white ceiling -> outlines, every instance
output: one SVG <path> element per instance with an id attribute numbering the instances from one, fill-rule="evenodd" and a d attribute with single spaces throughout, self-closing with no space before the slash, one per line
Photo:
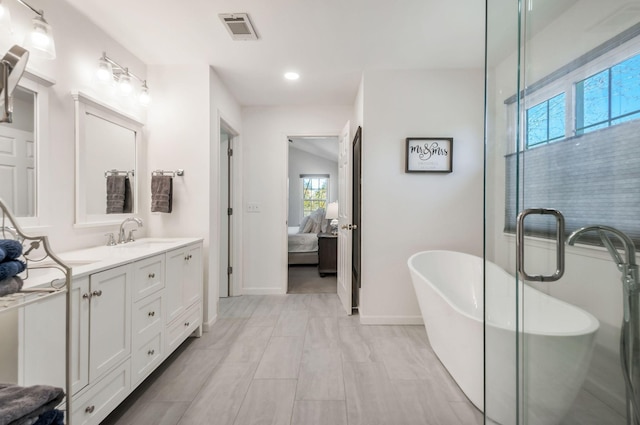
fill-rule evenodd
<path id="1" fill-rule="evenodd" d="M 212 65 L 241 105 L 353 105 L 363 69 L 400 69 L 482 67 L 484 59 L 484 1 L 474 0 L 194 0 L 186 1 L 164 0 L 66 0 L 148 65 L 185 63 Z M 248 13 L 260 38 L 256 41 L 233 41 L 218 17 L 218 13 L 244 13 Z M 301 75 L 300 80 L 293 82 L 283 80 L 283 72 L 296 69 Z"/>
<path id="2" fill-rule="evenodd" d="M 338 137 L 289 137 L 289 145 L 290 149 L 296 149 L 336 162 L 338 161 L 338 149 L 339 141 Z"/>

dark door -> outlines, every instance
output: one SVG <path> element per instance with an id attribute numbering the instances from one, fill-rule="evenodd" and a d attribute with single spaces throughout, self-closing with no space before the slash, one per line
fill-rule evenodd
<path id="1" fill-rule="evenodd" d="M 360 278 L 361 264 L 361 157 L 362 129 L 358 126 L 353 142 L 353 177 L 352 181 L 353 187 L 353 196 L 352 200 L 353 204 L 353 216 L 352 221 L 354 225 L 352 235 L 353 239 L 352 262 L 352 306 L 357 308 L 359 304 L 359 289 L 361 286 Z"/>

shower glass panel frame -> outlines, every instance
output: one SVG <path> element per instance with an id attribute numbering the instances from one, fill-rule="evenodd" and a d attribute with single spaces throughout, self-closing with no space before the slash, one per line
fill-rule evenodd
<path id="1" fill-rule="evenodd" d="M 619 268 L 596 232 L 586 232 L 574 245 L 564 245 L 569 234 L 584 226 L 600 225 L 615 228 L 631 238 L 637 249 L 640 245 L 640 145 L 640 6 L 640 0 L 599 2 L 584 0 L 486 0 L 485 131 L 485 261 L 496 264 L 513 276 L 513 287 L 496 288 L 485 266 L 485 353 L 485 396 L 483 409 L 486 424 L 514 425 L 563 425 L 587 423 L 640 424 L 628 406 L 619 353 L 621 323 L 624 315 L 623 285 Z M 560 211 L 566 222 L 566 230 L 557 236 L 556 221 L 549 215 L 531 214 L 523 221 L 522 256 L 517 255 L 516 227 L 518 214 L 531 209 Z M 555 282 L 523 280 L 522 269 L 529 275 L 552 275 L 557 270 L 557 239 L 565 246 L 565 273 Z M 621 245 L 613 247 L 625 257 Z"/>

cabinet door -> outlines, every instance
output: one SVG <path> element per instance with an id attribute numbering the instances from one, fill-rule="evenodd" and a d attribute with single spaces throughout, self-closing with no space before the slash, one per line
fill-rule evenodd
<path id="1" fill-rule="evenodd" d="M 202 297 L 203 276 L 202 261 L 202 252 L 200 244 L 186 248 L 185 253 L 186 263 L 183 278 L 183 299 L 185 307 L 188 307 L 197 301 Z"/>
<path id="2" fill-rule="evenodd" d="M 84 277 L 79 279 L 74 279 L 71 291 L 71 326 L 70 337 L 72 340 L 72 347 L 71 352 L 72 364 L 71 371 L 70 369 L 73 395 L 85 387 L 89 381 L 89 318 L 90 304 L 89 277 Z"/>
<path id="3" fill-rule="evenodd" d="M 91 338 L 89 346 L 90 362 L 90 381 L 94 380 L 128 356 L 131 351 L 130 341 L 131 337 L 131 290 L 133 273 L 130 265 L 123 266 L 97 273 L 90 276 L 90 292 L 91 296 L 90 307 L 90 332 Z"/>
<path id="4" fill-rule="evenodd" d="M 176 319 L 185 311 L 185 306 L 183 298 L 183 290 L 182 285 L 184 274 L 184 268 L 186 260 L 185 250 L 180 249 L 166 252 L 165 288 L 166 300 L 166 307 L 167 313 L 166 322 L 169 323 Z"/>

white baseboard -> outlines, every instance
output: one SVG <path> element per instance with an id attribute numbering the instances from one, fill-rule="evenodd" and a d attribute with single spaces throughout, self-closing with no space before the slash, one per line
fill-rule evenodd
<path id="1" fill-rule="evenodd" d="M 287 293 L 280 287 L 274 288 L 248 288 L 244 287 L 243 290 L 243 295 L 283 295 Z"/>
<path id="2" fill-rule="evenodd" d="M 424 323 L 422 316 L 372 316 L 360 314 L 360 323 L 363 325 L 423 325 Z"/>
<path id="3" fill-rule="evenodd" d="M 217 321 L 218 315 L 217 317 L 217 313 L 212 319 L 207 322 L 203 323 L 203 332 L 209 332 L 211 328 Z"/>

